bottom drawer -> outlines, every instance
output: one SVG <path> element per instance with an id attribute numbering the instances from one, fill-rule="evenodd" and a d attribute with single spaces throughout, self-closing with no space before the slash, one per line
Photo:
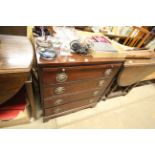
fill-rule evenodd
<path id="1" fill-rule="evenodd" d="M 99 97 L 94 97 L 89 99 L 83 100 L 82 100 L 66 104 L 58 106 L 53 108 L 45 109 L 44 111 L 44 115 L 46 116 L 58 114 L 66 111 L 71 110 L 75 108 L 77 108 L 87 105 L 96 103 L 98 101 Z"/>
<path id="2" fill-rule="evenodd" d="M 99 96 L 103 93 L 104 89 L 103 90 L 101 89 L 95 89 L 92 91 L 84 91 L 79 93 L 75 93 L 67 95 L 54 96 L 54 97 L 47 99 L 44 100 L 44 108 L 50 108 L 55 106 L 59 106 L 60 105 L 69 103 L 79 100 L 85 100 L 85 99 Z"/>

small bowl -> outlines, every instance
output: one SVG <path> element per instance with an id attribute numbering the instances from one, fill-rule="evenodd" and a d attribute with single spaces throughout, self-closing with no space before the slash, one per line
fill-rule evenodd
<path id="1" fill-rule="evenodd" d="M 44 51 L 40 51 L 39 54 L 40 54 L 40 58 L 46 60 L 53 60 L 57 55 L 55 51 L 53 50 L 45 49 Z"/>

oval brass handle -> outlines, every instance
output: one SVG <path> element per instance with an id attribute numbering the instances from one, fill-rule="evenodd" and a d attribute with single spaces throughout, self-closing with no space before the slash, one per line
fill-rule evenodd
<path id="1" fill-rule="evenodd" d="M 61 110 L 61 108 L 56 108 L 56 110 L 55 108 L 53 112 L 55 113 L 59 113 Z"/>
<path id="2" fill-rule="evenodd" d="M 65 88 L 63 87 L 57 87 L 54 92 L 56 93 L 54 94 L 63 94 L 65 90 Z"/>
<path id="3" fill-rule="evenodd" d="M 97 90 L 93 92 L 93 96 L 97 96 L 99 93 L 99 91 Z"/>
<path id="4" fill-rule="evenodd" d="M 105 76 L 107 76 L 111 75 L 112 71 L 112 69 L 107 69 L 105 72 Z"/>
<path id="5" fill-rule="evenodd" d="M 57 99 L 54 103 L 55 105 L 59 105 L 63 103 L 63 100 L 61 99 Z"/>
<path id="6" fill-rule="evenodd" d="M 105 82 L 105 80 L 100 80 L 99 82 L 99 86 L 103 86 Z"/>
<path id="7" fill-rule="evenodd" d="M 56 76 L 56 81 L 59 82 L 65 82 L 68 78 L 67 74 L 63 72 L 64 73 L 58 73 Z"/>
<path id="8" fill-rule="evenodd" d="M 93 103 L 95 100 L 94 99 L 90 99 L 89 102 L 89 103 Z"/>

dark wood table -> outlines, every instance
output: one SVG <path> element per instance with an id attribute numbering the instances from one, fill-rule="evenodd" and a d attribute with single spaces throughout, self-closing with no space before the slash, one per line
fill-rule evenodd
<path id="1" fill-rule="evenodd" d="M 33 61 L 33 54 L 34 56 L 33 48 L 31 43 L 28 39 L 27 37 L 19 36 L 4 35 L 0 35 L 0 104 L 4 103 L 6 101 L 16 94 L 25 83 L 28 79 L 30 77 L 30 73 Z M 29 93 L 31 91 L 31 87 L 28 85 L 25 86 L 29 89 Z"/>

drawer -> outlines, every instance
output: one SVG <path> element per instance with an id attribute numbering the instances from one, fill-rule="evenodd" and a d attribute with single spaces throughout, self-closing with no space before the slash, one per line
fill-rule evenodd
<path id="1" fill-rule="evenodd" d="M 44 84 L 51 84 L 62 83 L 72 81 L 82 80 L 87 79 L 95 78 L 108 77 L 112 77 L 118 70 L 121 64 L 106 64 L 108 65 L 103 65 L 89 66 L 85 66 L 79 67 L 81 66 L 76 67 L 72 67 L 56 68 L 43 68 L 41 71 L 41 75 L 43 83 Z"/>
<path id="2" fill-rule="evenodd" d="M 110 79 L 98 79 L 96 80 L 85 80 L 78 82 L 73 82 L 62 84 L 53 85 L 45 87 L 44 85 L 43 90 L 44 94 L 44 99 L 51 97 L 56 96 L 67 94 L 79 93 L 83 91 L 86 91 L 94 89 L 102 89 L 102 90 L 106 88 L 110 81 Z"/>
<path id="3" fill-rule="evenodd" d="M 92 91 L 87 91 L 80 93 L 76 93 L 67 95 L 63 95 L 55 96 L 51 98 L 47 99 L 44 100 L 44 108 L 48 108 L 64 104 L 69 103 L 75 101 L 81 100 L 93 97 L 100 96 L 103 92 L 103 90 L 95 89 Z"/>
<path id="4" fill-rule="evenodd" d="M 77 108 L 87 105 L 90 105 L 96 103 L 98 101 L 98 97 L 94 97 L 94 98 L 83 100 L 78 101 L 66 104 L 51 108 L 48 109 L 44 109 L 44 115 L 46 116 L 53 115 L 65 112 L 66 111 L 67 111 Z"/>

